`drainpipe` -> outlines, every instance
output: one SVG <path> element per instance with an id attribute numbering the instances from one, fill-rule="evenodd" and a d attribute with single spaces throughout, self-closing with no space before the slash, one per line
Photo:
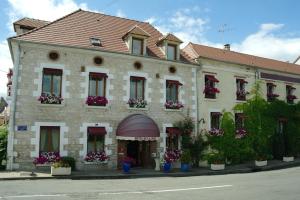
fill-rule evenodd
<path id="1" fill-rule="evenodd" d="M 13 76 L 12 87 L 12 99 L 10 107 L 10 111 L 9 130 L 8 138 L 7 151 L 7 155 L 8 159 L 7 164 L 7 170 L 13 170 L 13 145 L 14 145 L 15 119 L 16 108 L 17 92 L 18 77 L 20 58 L 20 41 L 17 41 L 17 47 L 15 59 L 13 58 L 12 49 L 11 51 L 12 57 L 14 61 Z M 11 49 L 11 41 L 7 41 L 10 46 Z"/>
<path id="2" fill-rule="evenodd" d="M 197 62 L 199 65 L 196 69 L 196 73 L 195 77 L 196 81 L 196 89 L 195 87 L 196 91 L 196 126 L 195 124 L 196 128 L 196 136 L 198 136 L 200 123 L 199 122 L 200 111 L 199 110 L 199 96 L 198 92 L 199 94 L 198 74 L 201 69 L 200 66 L 199 60 L 197 58 Z"/>

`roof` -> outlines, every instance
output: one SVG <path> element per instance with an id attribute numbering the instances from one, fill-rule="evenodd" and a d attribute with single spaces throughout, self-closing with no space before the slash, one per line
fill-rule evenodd
<path id="1" fill-rule="evenodd" d="M 92 49 L 114 52 L 125 53 L 129 54 L 129 50 L 123 38 L 124 35 L 134 27 L 139 27 L 131 31 L 140 31 L 142 30 L 150 36 L 147 40 L 147 55 L 156 58 L 165 59 L 165 56 L 156 43 L 163 35 L 149 23 L 112 16 L 106 15 L 105 14 L 86 11 L 80 9 L 59 19 L 45 25 L 41 27 L 20 35 L 13 37 L 11 37 L 19 40 L 26 41 L 49 44 Z M 99 38 L 101 41 L 101 46 L 93 46 L 90 42 L 90 37 Z M 188 62 L 190 58 L 185 54 L 181 54 L 181 61 Z"/>
<path id="2" fill-rule="evenodd" d="M 47 21 L 41 20 L 30 18 L 23 18 L 13 23 L 15 29 L 15 25 L 25 26 L 26 27 L 34 29 L 32 28 L 38 28 L 43 26 L 51 22 Z"/>
<path id="3" fill-rule="evenodd" d="M 129 34 L 131 34 L 143 36 L 150 37 L 150 34 L 145 31 L 137 25 L 136 25 L 130 29 L 123 37 L 123 38 L 127 36 Z"/>
<path id="4" fill-rule="evenodd" d="M 300 75 L 300 65 L 295 64 L 266 58 L 246 54 L 233 51 L 216 48 L 192 43 L 190 43 L 182 50 L 187 54 L 193 59 L 200 58 L 206 58 L 226 62 L 245 65 L 249 66 L 256 67 L 263 69 L 272 70 L 289 73 Z"/>
<path id="5" fill-rule="evenodd" d="M 166 34 L 168 35 L 162 36 L 163 37 L 159 38 L 158 43 L 159 43 L 165 40 L 171 41 L 179 43 L 183 43 L 183 41 L 182 41 L 174 35 L 171 33 Z"/>

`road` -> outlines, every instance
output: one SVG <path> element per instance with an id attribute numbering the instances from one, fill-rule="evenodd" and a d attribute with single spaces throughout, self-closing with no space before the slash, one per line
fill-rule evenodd
<path id="1" fill-rule="evenodd" d="M 133 200 L 131 199 L 146 200 L 156 200 L 161 199 L 166 200 L 170 199 L 175 200 L 191 200 L 195 199 L 206 200 L 292 200 L 300 200 L 300 167 L 288 169 L 264 172 L 245 174 L 218 175 L 214 176 L 183 177 L 179 178 L 154 178 L 132 179 L 108 180 L 34 180 L 12 181 L 0 181 L 0 199 L 7 199 L 11 200 L 16 199 L 35 199 L 39 200 L 56 199 L 70 200 L 71 199 L 84 199 L 88 200 L 95 199 L 102 199 L 100 200 L 112 199 Z"/>

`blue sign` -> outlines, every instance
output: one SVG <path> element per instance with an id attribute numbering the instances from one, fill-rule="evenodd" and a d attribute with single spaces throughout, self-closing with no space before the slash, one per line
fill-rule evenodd
<path id="1" fill-rule="evenodd" d="M 17 127 L 17 131 L 27 131 L 27 125 L 20 125 L 18 126 Z"/>

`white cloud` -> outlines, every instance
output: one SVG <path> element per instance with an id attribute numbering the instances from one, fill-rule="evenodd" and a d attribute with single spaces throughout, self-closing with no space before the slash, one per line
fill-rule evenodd
<path id="1" fill-rule="evenodd" d="M 6 41 L 1 41 L 3 42 L 0 42 L 0 78 L 0 96 L 6 96 L 6 90 L 7 78 L 6 74 L 7 74 L 9 68 L 12 68 L 13 65 L 10 56 L 9 49 L 8 45 Z"/>
<path id="2" fill-rule="evenodd" d="M 119 11 L 118 9 L 116 15 L 117 17 L 126 18 L 127 17 L 125 13 L 123 11 L 119 9 Z"/>
<path id="3" fill-rule="evenodd" d="M 282 37 L 276 36 L 275 31 L 278 31 L 283 28 L 284 24 L 274 24 L 271 23 L 267 24 L 262 24 L 257 32 L 249 35 L 240 43 L 231 45 L 234 50 L 240 51 L 245 53 L 257 55 L 269 58 L 278 59 L 284 61 L 288 61 L 293 62 L 300 54 L 300 37 Z"/>
<path id="4" fill-rule="evenodd" d="M 12 23 L 17 20 L 23 17 L 27 17 L 39 19 L 43 20 L 52 21 L 70 13 L 80 8 L 87 10 L 89 10 L 86 3 L 77 4 L 74 0 L 63 0 L 59 1 L 55 0 L 8 0 L 10 7 L 8 11 L 9 19 L 10 19 L 8 23 L 10 30 L 12 30 Z"/>
<path id="5" fill-rule="evenodd" d="M 149 18 L 144 21 L 147 22 L 151 24 L 152 24 L 157 21 L 157 18 L 152 16 L 152 17 Z"/>

